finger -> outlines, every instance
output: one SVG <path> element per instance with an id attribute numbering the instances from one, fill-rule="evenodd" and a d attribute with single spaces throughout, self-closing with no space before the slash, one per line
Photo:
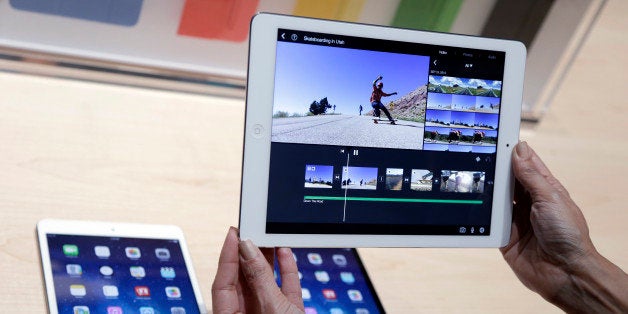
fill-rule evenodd
<path id="1" fill-rule="evenodd" d="M 275 249 L 273 248 L 260 248 L 260 250 L 264 256 L 268 263 L 271 267 L 272 268 L 274 267 L 275 251 Z"/>
<path id="2" fill-rule="evenodd" d="M 275 281 L 272 269 L 265 257 L 258 247 L 253 244 L 250 240 L 240 241 L 239 248 L 241 269 L 247 283 L 252 293 L 259 300 L 262 309 L 267 307 L 265 305 L 278 303 L 280 300 L 281 293 Z"/>
<path id="3" fill-rule="evenodd" d="M 300 280 L 298 274 L 298 269 L 292 253 L 291 249 L 287 248 L 280 248 L 276 250 L 282 284 L 281 291 L 292 304 L 296 305 L 299 309 L 304 310 Z"/>
<path id="4" fill-rule="evenodd" d="M 226 237 L 220 254 L 217 272 L 212 287 L 212 305 L 214 313 L 234 313 L 240 311 L 239 305 L 240 301 L 238 294 L 239 289 L 238 284 L 239 262 L 238 245 L 239 241 L 236 228 L 231 227 L 228 232 Z"/>
<path id="5" fill-rule="evenodd" d="M 512 157 L 514 175 L 522 185 L 530 194 L 533 200 L 545 201 L 550 201 L 555 200 L 556 192 L 566 194 L 565 189 L 551 173 L 536 153 L 528 146 L 526 142 L 520 142 L 515 148 Z"/>

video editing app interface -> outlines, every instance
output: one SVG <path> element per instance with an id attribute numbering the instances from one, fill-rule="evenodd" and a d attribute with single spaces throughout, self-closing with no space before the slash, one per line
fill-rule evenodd
<path id="1" fill-rule="evenodd" d="M 181 314 L 200 313 L 178 240 L 143 239 L 49 234 L 47 238 L 56 297 L 59 313 L 107 313 L 111 314 L 132 313 L 148 314 L 161 313 L 172 313 Z"/>
<path id="2" fill-rule="evenodd" d="M 399 234 L 432 235 L 489 235 L 502 85 L 505 52 L 448 47 L 279 29 L 277 40 L 266 233 Z"/>

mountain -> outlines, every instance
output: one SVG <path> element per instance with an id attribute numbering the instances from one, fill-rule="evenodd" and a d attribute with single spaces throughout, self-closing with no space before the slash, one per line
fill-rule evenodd
<path id="1" fill-rule="evenodd" d="M 384 102 L 386 98 L 382 98 L 382 102 L 389 111 L 394 119 L 407 120 L 420 122 L 424 122 L 427 97 L 427 85 L 419 87 L 413 91 L 392 102 Z M 365 114 L 370 115 L 374 114 L 372 109 Z M 385 119 L 383 111 L 380 116 Z M 391 107 L 391 103 L 392 103 L 392 110 Z"/>

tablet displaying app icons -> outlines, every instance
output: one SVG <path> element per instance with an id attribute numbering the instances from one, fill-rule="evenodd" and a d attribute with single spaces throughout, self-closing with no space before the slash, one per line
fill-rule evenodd
<path id="1" fill-rule="evenodd" d="M 302 288 L 302 296 L 307 313 L 366 313 L 373 314 L 385 312 L 361 261 L 355 249 L 304 248 L 292 249 L 299 269 L 299 276 Z M 281 280 L 277 263 L 275 263 L 275 272 L 278 284 L 281 285 Z"/>

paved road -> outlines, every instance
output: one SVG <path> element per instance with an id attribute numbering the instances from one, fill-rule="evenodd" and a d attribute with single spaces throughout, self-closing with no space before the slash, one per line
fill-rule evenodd
<path id="1" fill-rule="evenodd" d="M 315 144 L 323 144 L 345 146 L 395 148 L 412 149 L 422 149 L 424 123 L 419 123 L 399 120 L 395 126 L 388 123 L 382 123 L 374 124 L 372 116 L 330 115 L 319 115 L 306 117 L 284 118 L 273 118 L 272 141 L 281 142 Z"/>

